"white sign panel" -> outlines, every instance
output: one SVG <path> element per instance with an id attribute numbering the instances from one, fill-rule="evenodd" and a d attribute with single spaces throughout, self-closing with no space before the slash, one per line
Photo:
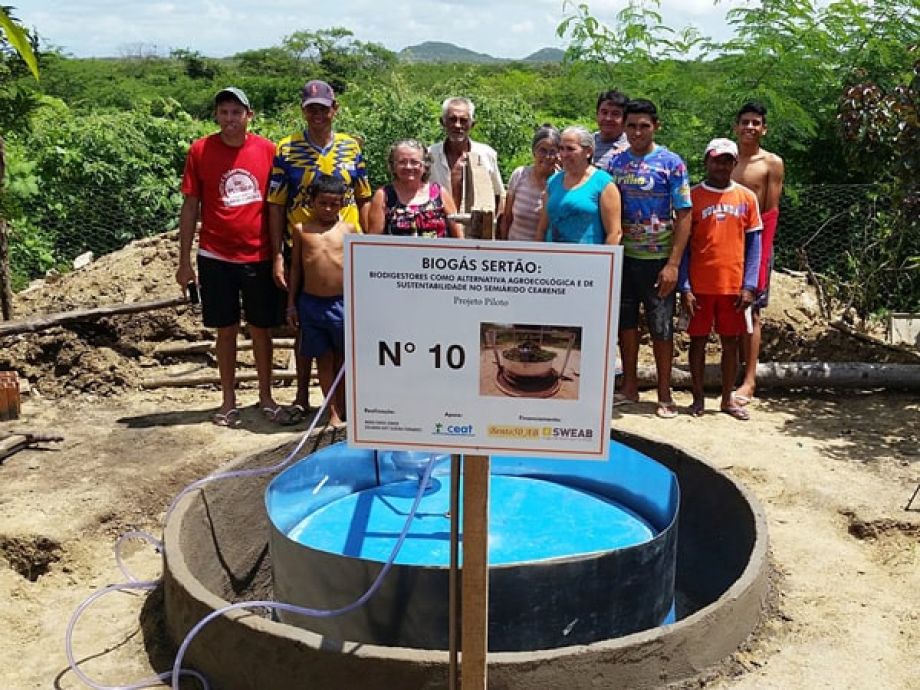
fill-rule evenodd
<path id="1" fill-rule="evenodd" d="M 607 459 L 622 257 L 621 247 L 541 243 L 493 242 L 352 235 L 346 237 L 345 276 L 348 439 L 353 446 L 483 454 L 547 455 L 577 459 Z"/>

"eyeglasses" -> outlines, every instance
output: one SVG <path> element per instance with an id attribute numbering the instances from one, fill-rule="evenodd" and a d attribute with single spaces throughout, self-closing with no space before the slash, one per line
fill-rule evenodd
<path id="1" fill-rule="evenodd" d="M 539 149 L 539 148 L 534 151 L 534 155 L 539 158 L 549 158 L 558 157 L 559 153 L 558 149 Z"/>

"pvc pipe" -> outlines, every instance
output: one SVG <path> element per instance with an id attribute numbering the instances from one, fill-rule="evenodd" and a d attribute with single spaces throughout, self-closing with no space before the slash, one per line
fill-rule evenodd
<path id="1" fill-rule="evenodd" d="M 793 388 L 797 387 L 844 388 L 880 388 L 920 390 L 920 364 L 835 363 L 829 362 L 774 362 L 757 364 L 757 383 L 759 388 Z M 704 386 L 708 388 L 720 388 L 721 374 L 718 364 L 707 364 L 704 373 Z M 639 384 L 644 387 L 654 387 L 657 383 L 655 366 L 639 366 L 638 371 Z M 673 388 L 685 388 L 690 386 L 691 380 L 688 370 L 674 366 L 671 381 Z"/>

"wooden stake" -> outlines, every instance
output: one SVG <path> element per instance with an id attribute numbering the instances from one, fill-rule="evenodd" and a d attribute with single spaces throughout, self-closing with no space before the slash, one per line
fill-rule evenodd
<path id="1" fill-rule="evenodd" d="M 490 460 L 489 456 L 465 455 L 463 463 L 463 529 L 462 598 L 462 625 L 461 690 L 487 690 L 488 610 L 488 531 Z"/>
<path id="2" fill-rule="evenodd" d="M 5 218 L 0 217 L 0 314 L 4 320 L 10 320 L 12 316 L 12 297 L 8 239 L 9 233 L 8 225 Z M 5 179 L 5 141 L 0 135 L 0 191 Z"/>
<path id="3" fill-rule="evenodd" d="M 460 509 L 459 500 L 461 456 L 454 453 L 451 457 L 450 475 L 451 479 L 450 504 L 450 548 L 449 571 L 448 632 L 449 661 L 448 676 L 448 690 L 457 690 L 459 678 L 458 654 L 459 650 L 459 595 L 459 539 Z"/>

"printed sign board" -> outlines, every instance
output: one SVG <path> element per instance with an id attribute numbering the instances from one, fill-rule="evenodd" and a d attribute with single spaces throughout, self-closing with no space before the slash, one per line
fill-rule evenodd
<path id="1" fill-rule="evenodd" d="M 480 454 L 550 455 L 561 458 L 599 459 L 607 457 L 622 258 L 621 247 L 347 235 L 345 263 L 347 416 L 350 442 L 353 446 Z"/>

